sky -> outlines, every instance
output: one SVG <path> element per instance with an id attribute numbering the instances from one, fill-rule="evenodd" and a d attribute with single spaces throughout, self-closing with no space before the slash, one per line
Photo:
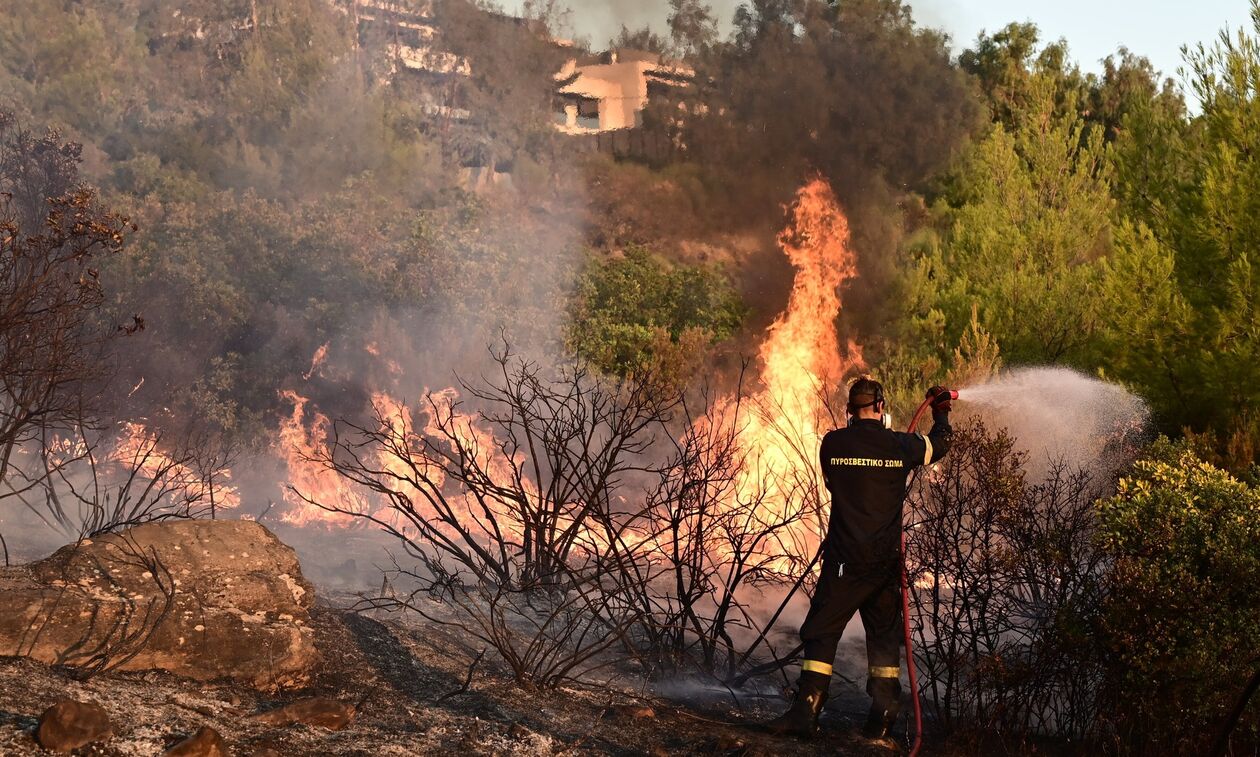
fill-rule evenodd
<path id="1" fill-rule="evenodd" d="M 1054 2 L 1033 2 L 1029 0 L 923 0 L 911 3 L 919 24 L 943 28 L 951 34 L 956 52 L 968 46 L 981 30 L 994 31 L 1013 21 L 1033 21 L 1041 29 L 1043 42 L 1064 37 L 1072 54 L 1084 71 L 1100 71 L 1100 60 L 1123 46 L 1137 54 L 1149 58 L 1156 69 L 1173 78 L 1182 64 L 1181 47 L 1186 44 L 1215 41 L 1221 29 L 1250 28 L 1250 5 L 1248 0 L 1060 0 Z"/>
<path id="2" fill-rule="evenodd" d="M 1057 0 L 1053 2 L 1034 2 L 1030 0 L 909 0 L 919 25 L 942 28 L 952 36 L 955 53 L 969 45 L 983 29 L 993 33 L 1012 21 L 1034 21 L 1043 32 L 1043 40 L 1065 38 L 1075 59 L 1085 71 L 1100 71 L 1100 60 L 1122 45 L 1150 59 L 1156 69 L 1173 78 L 1182 63 L 1180 49 L 1184 43 L 1211 42 L 1227 24 L 1231 30 L 1250 26 L 1249 0 Z M 587 38 L 595 48 L 604 48 L 623 23 L 633 29 L 648 24 L 663 31 L 668 8 L 667 0 L 571 0 L 573 35 Z M 726 29 L 740 0 L 709 0 Z M 504 0 L 509 10 L 521 0 Z"/>

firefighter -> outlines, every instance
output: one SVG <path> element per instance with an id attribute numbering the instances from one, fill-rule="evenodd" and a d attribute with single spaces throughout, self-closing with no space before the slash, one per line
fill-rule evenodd
<path id="1" fill-rule="evenodd" d="M 928 435 L 897 432 L 887 427 L 883 387 L 878 382 L 863 378 L 851 385 L 848 398 L 849 427 L 831 431 L 823 438 L 820 455 L 823 474 L 832 502 L 828 534 L 824 541 L 821 574 L 800 634 L 805 653 L 794 703 L 786 713 L 765 725 L 772 733 L 810 736 L 817 732 L 819 715 L 827 698 L 833 662 L 843 630 L 856 611 L 860 614 L 865 631 L 869 669 L 867 691 L 873 702 L 863 732 L 868 738 L 885 738 L 889 733 L 900 711 L 900 649 L 903 635 L 900 587 L 902 510 L 909 475 L 916 467 L 938 462 L 948 451 L 952 433 L 948 417 L 951 407 L 950 391 L 937 385 L 927 392 L 933 408 L 934 427 Z"/>

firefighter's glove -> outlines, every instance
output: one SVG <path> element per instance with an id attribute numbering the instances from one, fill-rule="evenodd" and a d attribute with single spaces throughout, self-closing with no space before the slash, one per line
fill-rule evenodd
<path id="1" fill-rule="evenodd" d="M 955 394 L 950 390 L 944 386 L 937 385 L 928 390 L 927 397 L 930 400 L 934 415 L 942 413 L 948 413 L 952 408 L 952 400 Z"/>

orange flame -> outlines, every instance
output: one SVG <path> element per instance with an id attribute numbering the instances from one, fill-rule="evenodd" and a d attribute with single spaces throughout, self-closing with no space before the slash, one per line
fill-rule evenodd
<path id="1" fill-rule="evenodd" d="M 859 347 L 850 342 L 842 353 L 835 324 L 842 307 L 840 287 L 857 274 L 855 255 L 849 245 L 849 225 L 825 179 L 815 178 L 798 191 L 791 209 L 791 221 L 778 237 L 779 244 L 797 271 L 786 309 L 771 326 L 759 352 L 762 386 L 750 403 L 753 409 L 739 430 L 739 444 L 748 463 L 735 489 L 742 502 L 761 501 L 758 517 L 764 525 L 787 520 L 805 490 L 822 491 L 817 462 L 818 445 L 827 426 L 823 397 L 834 382 L 864 366 Z M 443 439 L 450 433 L 493 479 L 515 481 L 518 461 L 509 459 L 493 434 L 476 416 L 457 411 L 458 392 L 450 388 L 431 394 L 435 407 L 421 407 L 417 426 L 406 406 L 381 391 L 373 394 L 372 403 L 393 445 L 403 450 L 426 439 Z M 307 400 L 292 392 L 284 392 L 294 411 L 281 425 L 278 448 L 290 471 L 290 484 L 307 498 L 354 512 L 368 512 L 373 506 L 324 465 L 313 461 L 325 457 L 331 422 L 319 412 L 307 412 Z M 284 496 L 291 509 L 280 517 L 293 524 L 348 525 L 354 518 L 318 508 L 290 491 Z M 817 547 L 824 523 L 806 519 L 779 534 L 781 554 L 808 555 Z M 383 450 L 376 461 L 382 471 L 404 477 L 403 461 Z M 520 528 L 511 512 L 493 513 L 509 533 Z M 374 341 L 363 349 L 380 360 L 389 359 Z M 715 418 L 727 417 L 735 399 L 717 408 Z M 536 482 L 525 482 L 527 498 L 537 501 Z M 326 355 L 326 344 L 312 359 L 312 373 Z M 440 484 L 440 471 L 427 471 Z M 439 416 L 446 420 L 446 430 L 439 428 Z M 647 535 L 627 535 L 636 540 Z"/>
<path id="2" fill-rule="evenodd" d="M 206 475 L 173 458 L 159 448 L 159 439 L 142 424 L 134 422 L 124 422 L 122 426 L 120 436 L 111 454 L 111 459 L 118 464 L 152 478 L 163 477 L 166 487 L 182 494 L 183 499 L 199 502 L 220 509 L 235 509 L 241 502 L 239 490 L 230 484 L 231 472 L 227 467 L 213 471 Z"/>
<path id="3" fill-rule="evenodd" d="M 314 410 L 307 419 L 308 399 L 290 391 L 283 391 L 281 396 L 293 405 L 292 413 L 281 424 L 277 441 L 277 451 L 287 465 L 290 485 L 282 495 L 289 507 L 280 517 L 283 521 L 297 526 L 315 524 L 348 526 L 354 522 L 354 516 L 339 512 L 332 512 L 313 504 L 308 499 L 349 512 L 364 513 L 369 511 L 367 502 L 347 484 L 341 476 L 320 461 L 327 459 L 327 445 L 332 425 L 327 416 Z"/>
<path id="4" fill-rule="evenodd" d="M 423 433 L 434 440 L 453 436 L 458 445 L 476 462 L 476 467 L 485 472 L 490 480 L 507 485 L 520 479 L 521 492 L 529 508 L 537 509 L 540 504 L 540 495 L 536 482 L 517 475 L 517 469 L 524 466 L 519 454 L 510 457 L 490 429 L 483 426 L 475 415 L 461 412 L 456 408 L 460 396 L 453 387 L 429 394 L 433 406 L 424 410 L 425 421 Z M 479 500 L 467 494 L 457 498 L 467 514 L 467 524 L 478 518 L 474 513 L 488 509 L 504 534 L 520 539 L 525 530 L 520 513 L 494 497 Z M 445 419 L 445 431 L 438 426 Z"/>
<path id="5" fill-rule="evenodd" d="M 780 234 L 777 241 L 797 271 L 787 307 L 769 328 L 768 337 L 759 350 L 762 372 L 762 388 L 751 401 L 752 411 L 738 438 L 746 457 L 746 467 L 736 486 L 737 496 L 748 499 L 765 496 L 760 515 L 766 525 L 788 519 L 804 488 L 822 491 L 816 452 L 830 420 L 824 411 L 826 394 L 838 379 L 864 366 L 859 348 L 851 341 L 842 356 L 835 324 L 843 306 L 839 290 L 845 281 L 857 275 L 856 258 L 849 245 L 849 225 L 825 179 L 816 178 L 797 191 L 789 225 Z M 784 532 L 782 546 L 787 553 L 813 554 L 825 523 L 802 522 Z"/>

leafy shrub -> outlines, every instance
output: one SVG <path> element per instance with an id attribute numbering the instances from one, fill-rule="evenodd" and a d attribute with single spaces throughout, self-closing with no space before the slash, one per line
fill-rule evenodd
<path id="1" fill-rule="evenodd" d="M 1136 751 L 1201 751 L 1237 699 L 1249 675 L 1256 669 L 1260 636 L 1260 491 L 1197 457 L 1186 444 L 1175 445 L 1163 440 L 1120 481 L 1118 495 L 1099 503 L 1101 540 L 1114 560 L 1105 618 L 1108 650 L 1108 695 L 1113 698 L 1117 732 Z M 1236 735 L 1253 743 L 1260 732 L 1260 710 L 1252 706 Z"/>
<path id="2" fill-rule="evenodd" d="M 632 248 L 624 258 L 593 262 L 582 277 L 573 310 L 569 338 L 571 349 L 605 372 L 621 376 L 650 363 L 671 362 L 669 352 L 676 352 L 678 361 L 694 356 L 698 349 L 731 336 L 743 320 L 744 306 L 730 284 L 717 270 L 704 267 L 666 264 L 643 248 Z"/>

